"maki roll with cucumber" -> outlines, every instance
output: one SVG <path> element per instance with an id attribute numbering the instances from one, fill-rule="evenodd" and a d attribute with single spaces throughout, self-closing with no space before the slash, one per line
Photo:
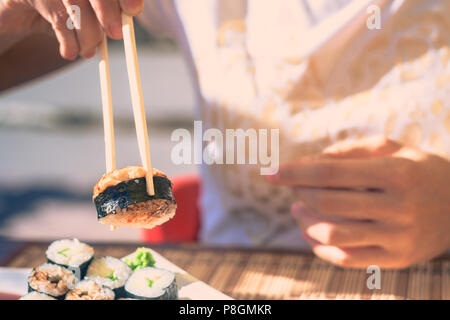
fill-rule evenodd
<path id="1" fill-rule="evenodd" d="M 59 265 L 73 271 L 78 279 L 82 279 L 85 275 L 90 262 L 92 261 L 94 254 L 94 249 L 90 246 L 76 239 L 64 239 L 62 240 L 58 240 L 51 243 L 46 252 L 47 261 L 50 263 Z"/>
<path id="2" fill-rule="evenodd" d="M 55 298 L 40 292 L 33 291 L 33 292 L 27 294 L 18 299 L 20 300 L 56 300 Z"/>
<path id="3" fill-rule="evenodd" d="M 92 280 L 99 284 L 99 285 L 107 287 L 113 290 L 117 298 L 123 296 L 124 285 L 132 273 L 132 269 L 124 262 L 119 259 L 107 256 L 105 257 L 94 258 L 94 259 L 89 266 L 87 271 L 86 278 L 88 280 Z"/>
<path id="4" fill-rule="evenodd" d="M 63 267 L 53 264 L 46 263 L 34 268 L 28 278 L 28 291 L 29 293 L 34 291 L 45 294 L 58 299 L 63 299 L 67 292 L 75 287 L 77 280 L 73 272 Z"/>
<path id="5" fill-rule="evenodd" d="M 93 196 L 93 200 L 97 210 L 97 216 L 100 222 L 114 227 L 121 226 L 150 229 L 164 223 L 173 217 L 175 213 L 177 205 L 172 192 L 172 183 L 163 172 L 153 169 L 153 177 L 155 196 L 148 196 L 145 177 L 147 171 L 141 166 L 132 166 L 119 169 L 106 174 L 99 180 L 94 188 Z"/>
<path id="6" fill-rule="evenodd" d="M 65 300 L 114 300 L 115 296 L 114 292 L 109 288 L 103 286 L 99 284 L 92 280 L 83 280 L 76 285 L 75 288 L 68 292 L 66 296 Z"/>
<path id="7" fill-rule="evenodd" d="M 130 298 L 148 300 L 173 300 L 178 298 L 178 290 L 174 273 L 168 270 L 150 267 L 137 270 L 133 273 L 126 283 L 125 288 L 125 293 L 126 297 Z"/>

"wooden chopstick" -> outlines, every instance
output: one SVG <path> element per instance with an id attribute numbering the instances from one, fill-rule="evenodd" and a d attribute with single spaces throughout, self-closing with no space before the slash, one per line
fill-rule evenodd
<path id="1" fill-rule="evenodd" d="M 132 17 L 122 13 L 123 34 L 126 60 L 131 94 L 133 109 L 138 142 L 141 159 L 143 166 L 146 171 L 146 175 L 147 193 L 152 196 L 154 195 L 153 174 L 153 169 L 151 164 L 151 160 L 145 109 L 143 99 L 136 46 L 134 26 Z"/>
<path id="2" fill-rule="evenodd" d="M 99 47 L 99 69 L 101 89 L 103 112 L 104 134 L 105 146 L 106 168 L 107 173 L 116 170 L 116 159 L 115 148 L 114 129 L 113 114 L 111 90 L 110 74 L 108 53 L 107 40 L 105 33 L 103 39 Z"/>

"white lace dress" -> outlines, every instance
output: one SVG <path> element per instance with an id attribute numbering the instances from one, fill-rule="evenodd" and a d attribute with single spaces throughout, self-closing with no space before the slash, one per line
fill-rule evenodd
<path id="1" fill-rule="evenodd" d="M 319 152 L 338 141 L 363 138 L 381 134 L 405 144 L 446 157 L 450 157 L 450 0 L 397 0 L 393 1 L 341 0 L 164 0 L 147 2 L 142 19 L 148 27 L 172 33 L 178 40 L 186 54 L 198 95 L 198 118 L 203 119 L 203 128 L 231 129 L 236 128 L 280 128 L 280 163 Z M 289 209 L 294 199 L 290 189 L 270 186 L 259 173 L 259 165 L 202 165 L 202 177 L 204 185 L 201 239 L 206 242 L 305 248 L 298 228 L 289 214 Z M 381 10 L 381 29 L 370 30 L 366 24 L 372 13 L 366 10 L 371 5 L 377 5 Z"/>

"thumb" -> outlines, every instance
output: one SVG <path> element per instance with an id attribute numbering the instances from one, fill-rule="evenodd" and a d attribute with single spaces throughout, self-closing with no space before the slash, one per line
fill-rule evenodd
<path id="1" fill-rule="evenodd" d="M 127 14 L 131 16 L 135 16 L 139 14 L 140 14 L 144 7 L 144 0 L 119 0 L 122 11 Z"/>
<path id="2" fill-rule="evenodd" d="M 400 144 L 383 136 L 377 136 L 375 137 L 356 140 L 339 142 L 328 147 L 323 151 L 322 155 L 326 157 L 337 158 L 361 158 L 380 157 L 395 153 L 403 147 Z"/>

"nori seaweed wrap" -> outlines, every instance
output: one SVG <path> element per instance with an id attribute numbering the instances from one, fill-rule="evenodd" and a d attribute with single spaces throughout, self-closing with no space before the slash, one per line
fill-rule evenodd
<path id="1" fill-rule="evenodd" d="M 150 197 L 147 193 L 147 189 L 145 177 L 146 172 L 142 166 L 136 166 L 119 169 L 104 175 L 99 181 L 94 188 L 93 200 L 97 210 L 97 216 L 100 222 L 106 224 L 114 226 L 123 226 L 150 229 L 167 221 L 173 217 L 177 207 L 172 191 L 172 184 L 165 174 L 158 170 L 154 169 L 153 176 L 155 195 Z"/>

